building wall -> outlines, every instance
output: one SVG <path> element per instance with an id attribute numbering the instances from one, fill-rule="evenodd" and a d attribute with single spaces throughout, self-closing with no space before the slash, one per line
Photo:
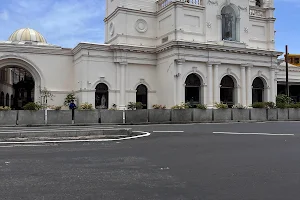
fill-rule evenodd
<path id="1" fill-rule="evenodd" d="M 159 1 L 168 3 L 162 8 L 154 1 L 129 1 L 115 0 L 107 2 L 108 6 L 107 18 L 106 18 L 107 36 L 106 43 L 115 44 L 123 44 L 147 46 L 160 45 L 165 41 L 180 40 L 191 42 L 210 43 L 226 45 L 222 40 L 222 16 L 221 14 L 222 8 L 228 5 L 228 0 L 221 0 L 216 3 L 201 1 L 202 5 L 195 5 L 178 1 L 173 4 L 171 0 Z M 255 6 L 255 1 L 243 0 L 231 0 L 229 5 L 235 10 L 237 21 L 237 43 L 245 44 L 249 48 L 256 48 L 268 50 L 274 50 L 275 46 L 274 35 L 274 6 L 272 2 L 264 1 L 261 7 Z M 139 30 L 140 26 L 149 28 Z M 112 13 L 113 9 L 117 12 Z M 117 7 L 121 5 L 125 7 Z"/>
<path id="2" fill-rule="evenodd" d="M 38 74 L 41 81 L 35 81 L 35 90 L 38 91 L 45 88 L 49 91 L 54 95 L 53 100 L 48 100 L 48 104 L 63 105 L 64 99 L 69 92 L 73 90 L 73 80 L 74 76 L 73 65 L 73 57 L 68 55 L 53 55 L 49 54 L 29 53 L 15 53 L 0 51 L 0 65 L 5 62 L 7 66 L 11 63 L 20 67 L 25 67 L 25 70 L 29 68 L 34 71 Z M 40 93 L 35 91 L 35 100 L 36 102 L 40 100 Z M 10 49 L 17 51 L 17 49 L 12 48 Z M 28 65 L 24 65 L 21 63 L 27 63 Z M 4 65 L 0 67 L 5 67 Z M 19 48 L 22 49 L 24 50 L 24 48 Z M 6 60 L 9 59 L 9 61 Z"/>

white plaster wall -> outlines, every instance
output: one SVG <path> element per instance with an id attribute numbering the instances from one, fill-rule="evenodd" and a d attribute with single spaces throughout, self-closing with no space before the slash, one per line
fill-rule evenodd
<path id="1" fill-rule="evenodd" d="M 169 108 L 170 108 L 176 104 L 176 92 L 175 94 L 176 88 L 176 84 L 174 75 L 176 74 L 176 66 L 174 60 L 175 60 L 173 56 L 169 56 L 169 54 L 173 52 L 170 51 L 169 51 L 158 54 L 158 59 L 156 76 L 157 86 L 158 84 L 157 90 L 158 104 L 165 105 Z"/>
<path id="2" fill-rule="evenodd" d="M 46 54 L 22 53 L 18 53 L 16 57 L 24 58 L 34 65 L 37 69 L 41 75 L 42 83 L 41 88 L 43 89 L 45 88 L 52 93 L 57 92 L 61 92 L 72 91 L 74 87 L 73 82 L 74 75 L 73 66 L 73 56 L 56 55 Z M 53 104 L 62 105 L 61 98 L 53 97 Z M 0 52 L 0 57 L 8 55 L 13 55 L 8 52 Z M 35 102 L 40 100 L 35 98 Z"/>
<path id="3" fill-rule="evenodd" d="M 148 109 L 152 108 L 152 105 L 157 104 L 157 88 L 156 66 L 150 65 L 134 64 L 130 64 L 127 66 L 126 73 L 126 103 L 131 102 L 135 102 L 136 100 L 136 90 L 138 85 L 143 84 L 147 87 L 148 91 Z"/>
<path id="4" fill-rule="evenodd" d="M 157 32 L 156 25 L 156 20 L 155 16 L 143 14 L 139 15 L 135 14 L 137 13 L 123 12 L 122 11 L 107 21 L 107 38 L 106 43 L 121 44 L 137 45 L 144 46 L 155 46 Z M 139 20 L 144 20 L 146 24 L 147 31 L 140 30 L 137 22 Z M 111 26 L 113 26 L 114 31 L 112 32 Z"/>

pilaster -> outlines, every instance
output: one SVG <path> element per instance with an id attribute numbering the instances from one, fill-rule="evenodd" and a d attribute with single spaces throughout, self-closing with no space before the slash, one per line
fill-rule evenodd
<path id="1" fill-rule="evenodd" d="M 123 110 L 126 109 L 126 69 L 128 65 L 128 63 L 126 62 L 120 62 L 119 65 L 119 70 L 118 70 L 120 73 L 120 80 L 119 82 L 120 86 L 119 84 L 120 91 L 119 95 L 120 95 L 118 99 L 119 99 L 119 109 Z"/>
<path id="2" fill-rule="evenodd" d="M 241 104 L 245 106 L 247 106 L 247 93 L 246 89 L 247 91 L 246 80 L 246 73 L 245 68 L 247 67 L 243 65 L 240 67 L 241 71 Z"/>
<path id="3" fill-rule="evenodd" d="M 214 102 L 212 103 L 216 103 L 220 102 L 220 87 L 219 72 L 219 64 L 217 63 L 213 65 L 214 67 L 214 73 L 213 77 L 215 78 L 213 78 L 214 82 L 213 87 L 214 87 L 213 91 L 214 95 L 213 94 L 214 98 L 213 96 Z"/>
<path id="4" fill-rule="evenodd" d="M 182 70 L 184 62 L 185 64 L 185 59 L 177 59 L 175 60 L 176 66 L 176 72 L 175 76 L 176 80 L 176 104 L 180 104 L 180 103 L 184 102 L 184 94 L 183 89 L 184 85 L 181 80 Z"/>
<path id="5" fill-rule="evenodd" d="M 207 88 L 206 97 L 204 98 L 208 99 L 206 101 L 208 108 L 212 108 L 213 106 L 213 74 L 212 65 L 211 63 L 207 63 L 207 70 L 208 74 L 207 81 L 208 81 L 207 84 Z"/>
<path id="6" fill-rule="evenodd" d="M 246 96 L 247 100 L 246 105 L 248 106 L 252 105 L 252 85 L 251 81 L 252 69 L 253 65 L 249 65 L 251 64 L 247 65 L 246 66 L 246 88 L 247 94 Z"/>
<path id="7" fill-rule="evenodd" d="M 270 74 L 270 94 L 269 101 L 275 102 L 276 100 L 276 88 L 277 82 L 275 76 L 275 68 L 271 67 L 269 70 Z"/>

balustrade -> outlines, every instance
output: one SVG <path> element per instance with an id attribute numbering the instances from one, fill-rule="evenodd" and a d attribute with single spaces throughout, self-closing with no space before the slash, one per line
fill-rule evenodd
<path id="1" fill-rule="evenodd" d="M 160 10 L 166 7 L 173 2 L 177 2 L 175 1 L 186 3 L 184 4 L 189 4 L 198 6 L 202 5 L 202 0 L 160 0 L 157 2 L 158 6 L 159 11 Z"/>
<path id="2" fill-rule="evenodd" d="M 261 17 L 265 17 L 265 11 L 261 9 L 254 8 L 250 8 L 249 12 L 250 16 Z"/>

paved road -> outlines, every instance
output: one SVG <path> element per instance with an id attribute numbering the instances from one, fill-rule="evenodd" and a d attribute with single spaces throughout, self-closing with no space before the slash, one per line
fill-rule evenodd
<path id="1" fill-rule="evenodd" d="M 0 199 L 7 200 L 77 200 L 218 200 L 291 200 L 300 199 L 300 122 L 276 122 L 272 123 L 224 124 L 134 126 L 135 130 L 149 131 L 153 135 L 140 139 L 119 142 L 85 143 L 37 146 L 5 147 L 0 147 Z M 240 133 L 262 134 L 260 135 L 229 135 Z M 152 131 L 179 131 L 166 133 Z M 293 135 L 272 135 L 270 134 L 295 134 Z"/>

